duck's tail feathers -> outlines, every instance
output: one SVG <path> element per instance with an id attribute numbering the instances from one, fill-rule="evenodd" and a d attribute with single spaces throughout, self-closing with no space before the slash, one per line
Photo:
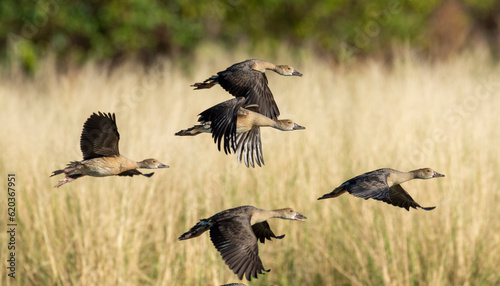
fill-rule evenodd
<path id="1" fill-rule="evenodd" d="M 76 161 L 74 161 L 67 164 L 66 168 L 59 170 L 54 170 L 50 177 L 60 174 L 64 173 L 68 173 L 83 166 L 80 162 Z"/>
<path id="2" fill-rule="evenodd" d="M 215 75 L 213 76 L 201 83 L 195 83 L 190 87 L 195 87 L 194 90 L 203 89 L 208 89 L 212 87 L 216 84 L 218 83 L 218 76 Z"/>
<path id="3" fill-rule="evenodd" d="M 64 173 L 64 170 L 56 170 L 54 171 L 53 171 L 50 177 L 52 177 L 59 174 Z"/>
<path id="4" fill-rule="evenodd" d="M 319 198 L 317 199 L 320 200 L 330 198 L 334 198 L 339 196 L 346 192 L 345 188 L 343 188 L 342 186 L 335 189 L 331 192 L 326 194 Z"/>
<path id="5" fill-rule="evenodd" d="M 206 219 L 203 219 L 193 227 L 187 232 L 181 235 L 178 239 L 180 240 L 184 240 L 200 236 L 203 233 L 208 230 L 209 230 L 212 225 L 210 221 Z"/>
<path id="6" fill-rule="evenodd" d="M 196 125 L 190 128 L 179 131 L 174 135 L 178 136 L 194 136 L 203 133 L 211 133 L 211 130 L 210 123 L 206 124 L 204 124 Z"/>

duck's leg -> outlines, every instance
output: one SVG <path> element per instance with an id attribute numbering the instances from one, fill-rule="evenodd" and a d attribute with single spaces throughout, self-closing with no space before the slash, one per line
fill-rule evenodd
<path id="1" fill-rule="evenodd" d="M 66 179 L 59 180 L 58 184 L 53 187 L 58 188 L 62 185 L 66 183 L 68 183 L 75 180 L 75 179 L 68 177 L 64 178 Z"/>
<path id="2" fill-rule="evenodd" d="M 59 181 L 57 185 L 53 186 L 56 188 L 58 188 L 62 185 L 73 181 L 77 179 L 78 178 L 82 177 L 84 175 L 71 175 L 73 176 L 68 176 L 65 178 Z"/>

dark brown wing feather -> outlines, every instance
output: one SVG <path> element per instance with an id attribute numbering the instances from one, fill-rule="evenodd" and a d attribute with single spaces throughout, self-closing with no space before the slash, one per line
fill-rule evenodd
<path id="1" fill-rule="evenodd" d="M 187 232 L 182 235 L 179 239 L 183 240 L 199 236 L 200 235 L 211 228 L 216 222 L 221 221 L 232 219 L 233 217 L 241 215 L 246 216 L 248 220 L 255 209 L 255 207 L 246 205 L 247 206 L 241 206 L 234 208 L 224 210 L 216 214 L 209 218 L 201 220 Z"/>
<path id="2" fill-rule="evenodd" d="M 142 175 L 147 177 L 151 177 L 154 173 L 155 172 L 145 174 L 136 169 L 132 169 L 118 174 L 118 176 L 131 176 L 131 177 L 135 175 Z"/>
<path id="3" fill-rule="evenodd" d="M 242 106 L 244 101 L 243 97 L 232 99 L 216 105 L 200 113 L 199 122 L 211 122 L 212 137 L 217 145 L 220 152 L 221 149 L 221 144 L 223 141 L 224 148 L 224 152 L 229 155 L 232 151 L 236 152 L 236 147 L 234 139 L 236 135 L 237 117 L 238 111 Z"/>
<path id="4" fill-rule="evenodd" d="M 242 133 L 236 135 L 236 144 L 238 161 L 241 163 L 242 159 L 248 168 L 250 164 L 254 168 L 255 167 L 255 163 L 259 166 L 263 165 L 264 161 L 262 151 L 262 146 L 259 127 L 253 127 L 252 129 L 246 132 Z"/>
<path id="5" fill-rule="evenodd" d="M 117 128 L 115 114 L 98 112 L 98 114 L 94 113 L 88 118 L 84 125 L 80 140 L 80 146 L 84 160 L 100 157 L 111 156 L 115 156 L 119 155 L 119 150 L 118 146 L 119 140 L 119 135 Z"/>
<path id="6" fill-rule="evenodd" d="M 265 243 L 265 240 L 271 240 L 271 238 L 281 239 L 286 235 L 276 236 L 270 228 L 270 227 L 267 221 L 266 221 L 252 225 L 253 232 L 254 232 L 257 238 L 261 243 Z"/>
<path id="7" fill-rule="evenodd" d="M 261 260 L 258 255 L 257 238 L 249 224 L 248 218 L 244 217 L 236 217 L 234 218 L 220 221 L 214 224 L 210 229 L 210 236 L 213 243 L 216 248 L 220 253 L 222 258 L 231 270 L 241 279 L 245 276 L 247 280 L 251 280 L 251 277 L 257 278 L 257 274 L 262 274 L 265 270 Z"/>
<path id="8" fill-rule="evenodd" d="M 256 104 L 253 104 L 249 105 L 244 105 L 244 108 L 247 110 L 254 111 L 252 112 L 260 113 L 260 110 L 258 105 Z"/>
<path id="9" fill-rule="evenodd" d="M 389 190 L 387 183 L 387 179 L 388 173 L 384 172 L 380 169 L 363 174 L 355 177 L 343 183 L 340 187 L 344 187 L 350 194 L 360 198 L 367 199 L 371 198 L 380 200 L 385 197 L 388 196 Z"/>
<path id="10" fill-rule="evenodd" d="M 268 86 L 268 81 L 266 75 L 259 71 L 252 69 L 253 62 L 251 59 L 243 62 L 235 64 L 225 70 L 218 73 L 217 82 L 227 91 L 232 95 L 236 97 L 246 97 L 245 105 L 257 104 L 260 108 L 260 113 L 272 119 L 276 119 L 279 117 L 280 113 L 271 91 Z"/>
<path id="11" fill-rule="evenodd" d="M 423 207 L 416 202 L 400 185 L 393 185 L 389 190 L 389 195 L 383 199 L 381 200 L 383 201 L 390 204 L 403 208 L 404 208 L 409 211 L 410 206 L 411 207 L 415 209 L 418 207 L 423 209 L 426 210 L 431 210 L 435 208 L 436 207 Z"/>

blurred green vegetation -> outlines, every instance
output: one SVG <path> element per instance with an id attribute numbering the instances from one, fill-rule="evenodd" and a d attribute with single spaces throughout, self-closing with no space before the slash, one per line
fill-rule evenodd
<path id="1" fill-rule="evenodd" d="M 321 1 L 299 0 L 221 0 L 211 1 L 177 0 L 164 1 L 158 0 L 3 0 L 0 4 L 0 54 L 4 63 L 18 62 L 28 70 L 35 70 L 39 59 L 48 53 L 54 53 L 61 63 L 67 60 L 80 62 L 90 59 L 105 60 L 109 59 L 116 60 L 132 56 L 148 62 L 158 55 L 177 56 L 189 55 L 203 42 L 214 42 L 230 47 L 242 43 L 251 47 L 267 47 L 271 50 L 284 44 L 299 48 L 308 47 L 320 54 L 340 60 L 359 55 L 383 55 L 395 44 L 408 43 L 417 48 L 425 48 L 428 44 L 429 21 L 435 11 L 446 2 L 442 0 L 416 0 L 337 0 Z M 457 12 L 468 23 L 457 28 L 475 27 L 486 31 L 485 36 L 499 31 L 500 0 L 466 0 L 462 2 L 446 0 L 460 5 Z"/>

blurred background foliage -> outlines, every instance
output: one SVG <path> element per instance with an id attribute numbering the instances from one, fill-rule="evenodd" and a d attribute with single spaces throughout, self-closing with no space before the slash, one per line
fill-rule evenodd
<path id="1" fill-rule="evenodd" d="M 236 45 L 243 45 L 255 49 L 264 47 L 271 52 L 283 44 L 298 49 L 311 49 L 320 56 L 336 61 L 347 61 L 355 57 L 379 56 L 390 57 L 392 47 L 403 44 L 408 45 L 424 55 L 433 58 L 446 58 L 448 54 L 458 51 L 479 40 L 487 42 L 494 54 L 500 50 L 500 0 L 406 0 L 331 0 L 327 1 L 295 0 L 219 0 L 213 1 L 171 0 L 1 0 L 0 5 L 0 53 L 4 67 L 19 63 L 27 71 L 35 71 L 39 60 L 48 54 L 54 54 L 61 65 L 67 62 L 81 63 L 89 59 L 118 61 L 128 58 L 136 58 L 146 63 L 151 62 L 156 56 L 189 57 L 197 47 L 207 42 L 220 44 L 230 49 Z"/>

